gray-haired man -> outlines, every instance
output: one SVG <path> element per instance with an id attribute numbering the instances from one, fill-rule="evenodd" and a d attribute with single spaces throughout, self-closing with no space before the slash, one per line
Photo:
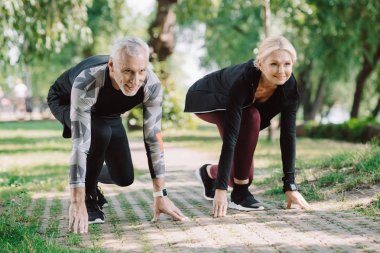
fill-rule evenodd
<path id="1" fill-rule="evenodd" d="M 64 124 L 64 137 L 72 137 L 72 150 L 70 160 L 70 171 L 71 203 L 69 211 L 69 226 L 72 231 L 84 233 L 88 231 L 88 223 L 104 223 L 104 216 L 98 205 L 97 190 L 97 184 L 104 162 L 111 178 L 114 183 L 121 186 L 127 186 L 133 183 L 134 177 L 132 161 L 127 136 L 120 115 L 142 103 L 144 118 L 144 141 L 148 159 L 148 163 L 153 183 L 154 209 L 154 219 L 158 218 L 160 213 L 166 213 L 178 220 L 187 219 L 178 208 L 170 201 L 164 188 L 164 175 L 165 169 L 163 144 L 161 136 L 162 96 L 162 89 L 159 80 L 152 70 L 148 68 L 149 54 L 149 49 L 146 43 L 137 38 L 126 37 L 117 41 L 113 47 L 110 56 L 95 56 L 87 59 L 63 73 L 49 90 L 48 103 L 55 117 Z"/>

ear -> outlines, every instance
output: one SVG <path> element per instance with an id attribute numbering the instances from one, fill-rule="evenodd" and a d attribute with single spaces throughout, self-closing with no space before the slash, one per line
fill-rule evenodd
<path id="1" fill-rule="evenodd" d="M 262 70 L 262 64 L 261 60 L 258 60 L 256 63 L 257 70 L 258 68 L 261 72 Z"/>
<path id="2" fill-rule="evenodd" d="M 110 72 L 114 72 L 114 68 L 113 70 L 114 66 L 114 65 L 112 57 L 110 57 L 108 63 L 108 65 Z"/>

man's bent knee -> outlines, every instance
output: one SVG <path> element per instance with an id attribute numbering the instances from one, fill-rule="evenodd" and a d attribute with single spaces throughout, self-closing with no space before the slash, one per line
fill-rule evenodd
<path id="1" fill-rule="evenodd" d="M 131 185 L 134 181 L 134 177 L 129 177 L 131 178 L 122 179 L 114 180 L 117 185 L 123 187 L 125 187 Z"/>

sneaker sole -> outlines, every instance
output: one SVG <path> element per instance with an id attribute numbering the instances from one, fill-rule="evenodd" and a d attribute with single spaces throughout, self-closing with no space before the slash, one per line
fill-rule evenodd
<path id="1" fill-rule="evenodd" d="M 203 189 L 203 196 L 206 200 L 213 201 L 213 198 L 207 197 L 205 193 L 206 190 L 203 183 L 202 179 L 200 175 L 200 169 L 196 169 L 195 172 L 196 177 L 201 184 Z"/>
<path id="2" fill-rule="evenodd" d="M 103 220 L 99 218 L 96 219 L 92 221 L 88 221 L 88 224 L 104 224 L 104 220 Z"/>
<path id="3" fill-rule="evenodd" d="M 230 202 L 228 206 L 229 208 L 241 211 L 260 211 L 265 209 L 264 206 L 254 207 L 248 208 L 250 207 L 244 207 L 233 202 Z"/>

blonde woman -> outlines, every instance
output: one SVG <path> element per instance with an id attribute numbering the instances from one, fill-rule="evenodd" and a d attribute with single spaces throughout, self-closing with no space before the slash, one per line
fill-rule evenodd
<path id="1" fill-rule="evenodd" d="M 205 198 L 213 201 L 213 217 L 224 217 L 227 212 L 227 207 L 239 210 L 260 210 L 264 209 L 263 205 L 249 192 L 248 188 L 252 182 L 254 171 L 253 157 L 259 135 L 259 131 L 269 126 L 272 118 L 277 115 L 281 115 L 280 129 L 281 127 L 280 144 L 282 156 L 283 174 L 283 190 L 286 196 L 289 209 L 293 202 L 298 204 L 301 208 L 310 209 L 309 205 L 298 191 L 295 182 L 296 137 L 295 128 L 296 115 L 299 102 L 299 95 L 295 78 L 292 74 L 293 66 L 296 60 L 296 52 L 292 44 L 282 36 L 271 36 L 261 42 L 256 60 L 250 60 L 245 63 L 228 67 L 209 74 L 196 82 L 189 88 L 186 98 L 185 111 L 194 113 L 203 120 L 216 125 L 223 140 L 223 144 L 218 165 L 206 164 L 196 170 L 196 174 L 203 184 Z M 231 194 L 231 203 L 227 203 L 227 191 L 228 185 L 233 187 Z"/>

